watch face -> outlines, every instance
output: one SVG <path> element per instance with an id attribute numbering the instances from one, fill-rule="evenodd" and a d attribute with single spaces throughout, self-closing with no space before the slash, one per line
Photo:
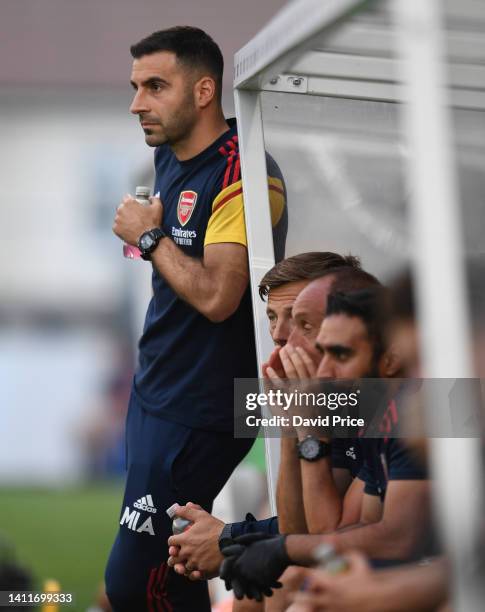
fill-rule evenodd
<path id="1" fill-rule="evenodd" d="M 319 452 L 320 445 L 318 440 L 313 438 L 307 438 L 303 440 L 300 446 L 300 451 L 304 458 L 309 459 L 316 458 Z"/>
<path id="2" fill-rule="evenodd" d="M 144 233 L 140 239 L 140 245 L 142 249 L 142 250 L 146 250 L 150 248 L 153 245 L 154 241 L 150 234 L 146 233 L 145 235 Z"/>

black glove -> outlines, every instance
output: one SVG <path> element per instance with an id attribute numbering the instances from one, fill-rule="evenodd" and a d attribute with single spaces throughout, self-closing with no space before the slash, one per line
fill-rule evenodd
<path id="1" fill-rule="evenodd" d="M 226 556 L 221 565 L 219 575 L 224 580 L 227 591 L 233 589 L 236 599 L 242 599 L 246 596 L 251 599 L 262 601 L 263 595 L 270 596 L 274 593 L 271 588 L 267 588 L 261 589 L 249 584 L 239 577 L 233 577 L 232 570 L 233 565 L 239 557 L 246 549 L 252 543 L 274 537 L 273 535 L 261 532 L 256 532 L 244 534 L 235 538 L 232 542 L 227 544 L 221 548 L 221 552 Z M 256 520 L 252 515 L 248 514 L 245 520 Z M 280 588 L 281 584 L 277 582 L 272 588 Z"/>
<path id="2" fill-rule="evenodd" d="M 235 539 L 233 545 L 224 548 L 222 552 L 226 558 L 221 565 L 220 576 L 225 582 L 227 589 L 233 588 L 236 599 L 241 599 L 245 596 L 261 601 L 263 595 L 272 596 L 272 589 L 283 586 L 276 580 L 292 562 L 286 551 L 285 542 L 286 536 L 279 536 L 256 533 L 254 534 L 246 534 Z"/>

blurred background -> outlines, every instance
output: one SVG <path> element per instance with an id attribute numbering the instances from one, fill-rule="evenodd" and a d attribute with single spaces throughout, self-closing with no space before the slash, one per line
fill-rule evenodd
<path id="1" fill-rule="evenodd" d="M 59 581 L 64 591 L 75 591 L 78 610 L 85 610 L 94 598 L 117 526 L 123 479 L 123 425 L 137 342 L 150 293 L 149 270 L 142 263 L 123 259 L 121 242 L 110 232 L 115 209 L 123 195 L 139 184 L 152 185 L 152 149 L 146 147 L 138 122 L 128 111 L 132 93 L 129 83 L 131 64 L 129 46 L 151 32 L 182 23 L 202 27 L 218 42 L 225 56 L 224 105 L 228 117 L 233 115 L 232 77 L 234 52 L 249 40 L 285 2 L 280 0 L 234 2 L 182 0 L 172 1 L 150 0 L 2 0 L 0 7 L 0 125 L 2 145 L 0 152 L 0 433 L 0 555 L 16 557 L 18 564 L 28 569 L 38 584 L 51 577 Z M 264 471 L 261 453 L 255 460 Z"/>

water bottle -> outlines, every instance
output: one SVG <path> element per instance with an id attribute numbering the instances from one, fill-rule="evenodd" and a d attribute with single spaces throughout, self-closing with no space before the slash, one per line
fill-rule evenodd
<path id="1" fill-rule="evenodd" d="M 336 553 L 335 549 L 332 545 L 326 544 L 321 544 L 313 551 L 313 557 L 319 568 L 323 569 L 330 574 L 338 574 L 347 571 L 349 568 L 347 561 L 342 557 Z"/>
<path id="2" fill-rule="evenodd" d="M 175 515 L 177 509 L 180 507 L 179 504 L 175 503 L 166 510 L 167 515 L 172 519 L 172 530 L 175 535 L 181 534 L 189 528 L 190 528 L 193 523 L 192 521 L 179 517 Z"/>
<path id="3" fill-rule="evenodd" d="M 141 205 L 146 206 L 150 205 L 149 197 L 151 193 L 150 188 L 145 186 L 137 186 L 135 192 L 135 198 Z M 123 246 L 123 254 L 125 258 L 132 259 L 141 259 L 141 254 L 139 249 L 135 246 L 130 245 L 125 243 Z"/>
<path id="4" fill-rule="evenodd" d="M 349 566 L 347 562 L 344 558 L 337 554 L 335 548 L 329 544 L 321 544 L 315 548 L 312 554 L 315 566 L 331 574 L 339 574 L 348 570 Z M 300 588 L 300 592 L 308 592 L 311 581 L 311 578 L 305 578 Z M 295 612 L 301 608 L 296 604 L 292 604 L 287 610 L 287 612 Z"/>

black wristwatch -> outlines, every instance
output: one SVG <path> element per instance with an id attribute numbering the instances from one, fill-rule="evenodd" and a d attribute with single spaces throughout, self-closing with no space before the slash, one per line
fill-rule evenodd
<path id="1" fill-rule="evenodd" d="M 151 254 L 158 244 L 161 238 L 166 237 L 166 235 L 161 228 L 154 228 L 143 233 L 140 237 L 138 241 L 138 247 L 141 253 L 142 258 L 147 261 L 151 260 Z"/>
<path id="2" fill-rule="evenodd" d="M 327 443 L 320 440 L 309 435 L 301 441 L 297 443 L 298 457 L 307 461 L 315 461 L 321 458 L 330 456 L 331 452 L 331 443 Z"/>

